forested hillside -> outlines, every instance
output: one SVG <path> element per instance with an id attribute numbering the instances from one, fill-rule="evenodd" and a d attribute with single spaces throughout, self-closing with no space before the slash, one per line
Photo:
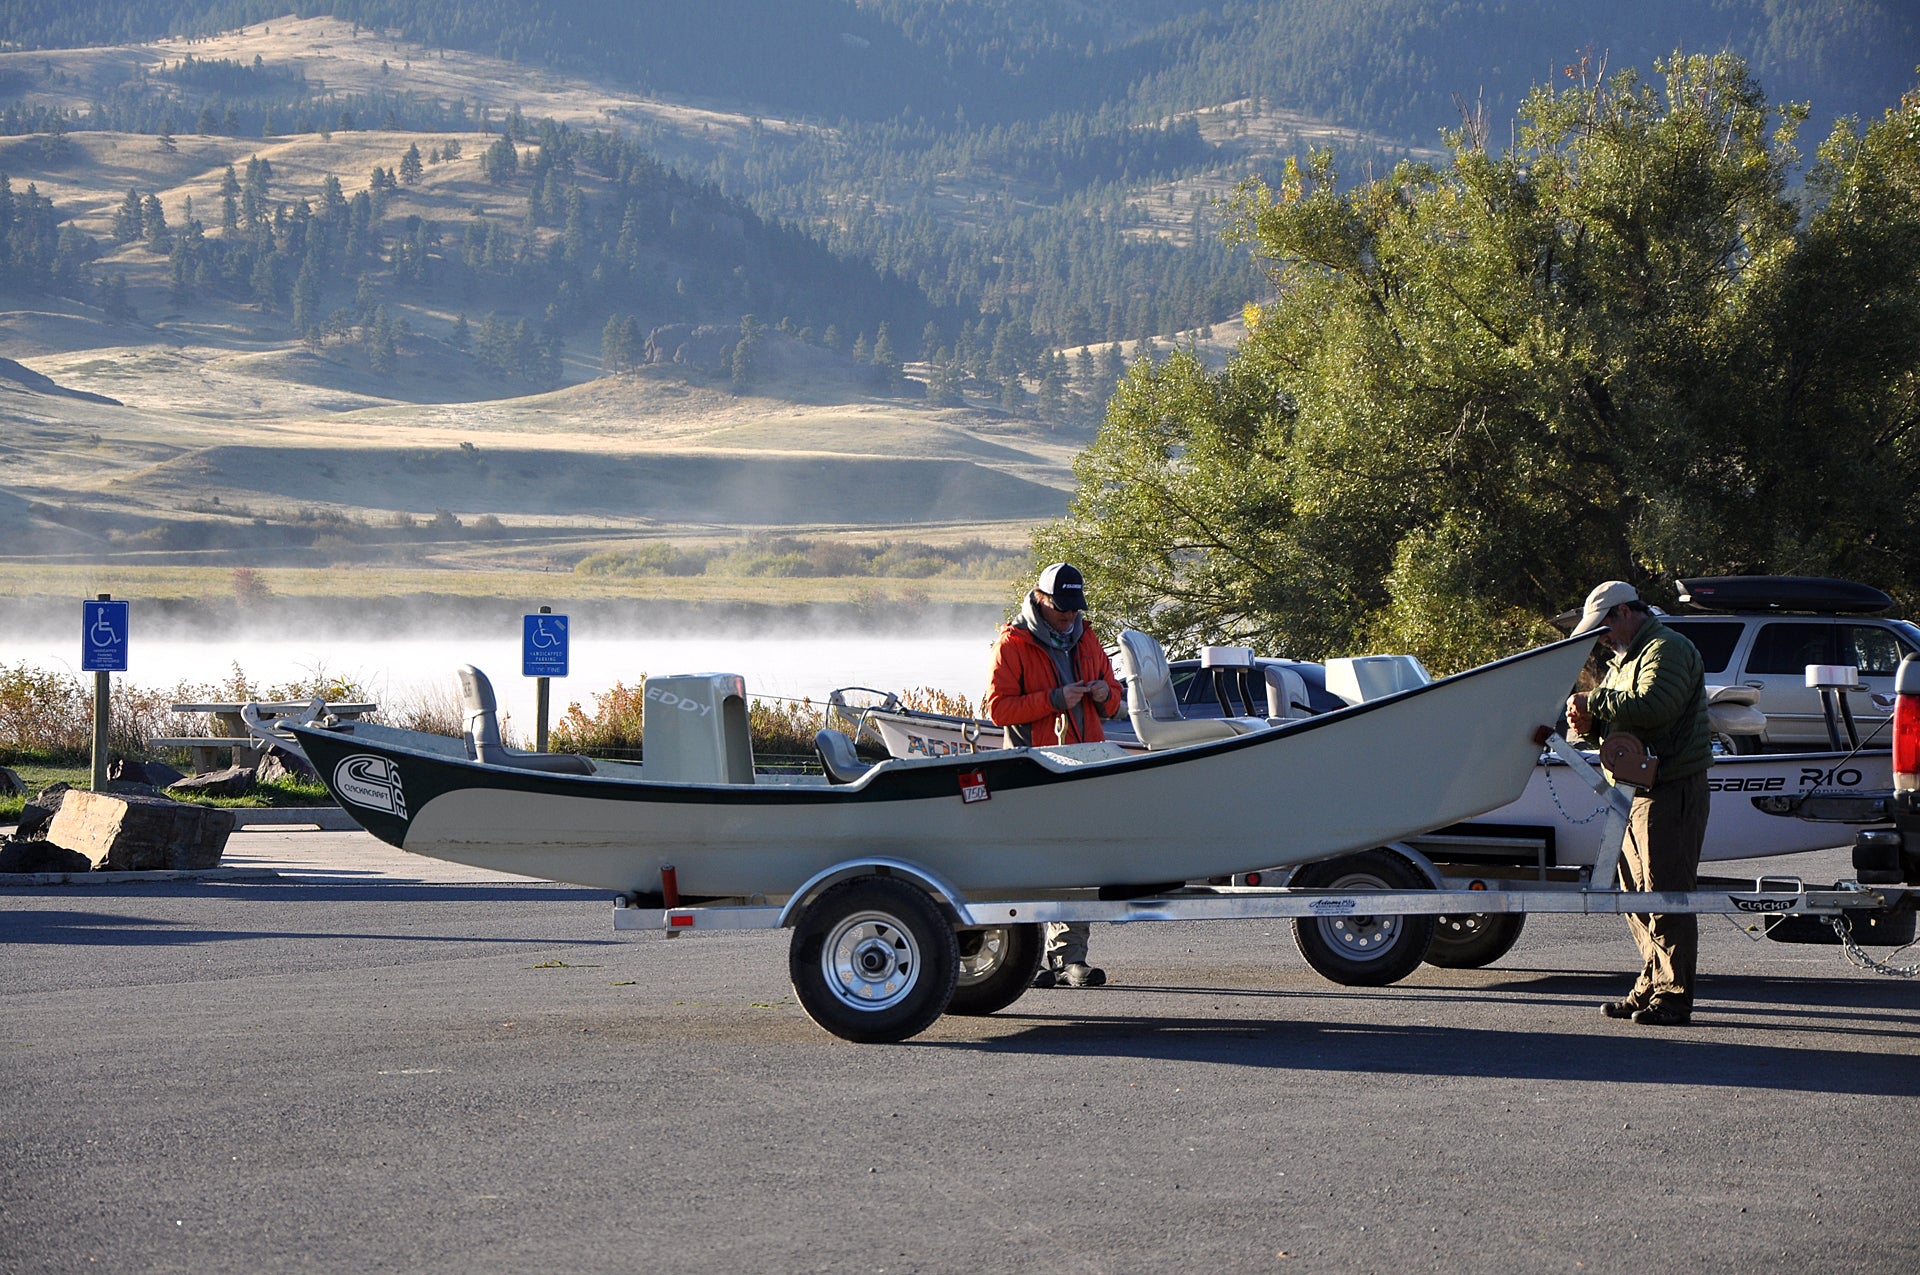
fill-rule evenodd
<path id="1" fill-rule="evenodd" d="M 479 361 L 497 381 L 550 383 L 562 342 L 628 363 L 649 329 L 668 323 L 777 328 L 877 368 L 876 384 L 894 385 L 898 361 L 924 358 L 937 400 L 965 385 L 1018 412 L 1060 403 L 1071 378 L 1091 411 L 1095 379 L 1050 351 L 1126 344 L 1220 322 L 1266 292 L 1251 254 L 1223 242 L 1214 197 L 1245 176 L 1278 182 L 1286 156 L 1333 144 L 1356 179 L 1436 141 L 1467 110 L 1502 121 L 1528 86 L 1650 61 L 1678 46 L 1738 51 L 1776 100 L 1811 99 L 1816 122 L 1845 111 L 1871 118 L 1907 88 L 1920 48 L 1920 18 L 1899 0 L 1626 0 L 1606 6 L 1514 0 L 1112 0 L 1098 5 L 1040 6 L 1009 0 L 709 0 L 189 0 L 173 5 L 113 0 L 16 0 L 0 9 L 0 45 L 19 51 L 0 61 L 0 133 L 23 141 L 0 152 L 20 196 L 2 267 L 12 285 L 88 298 L 127 318 L 123 275 L 139 290 L 143 253 L 164 255 L 168 304 L 217 298 L 253 308 L 255 326 L 314 342 L 354 340 L 387 362 L 379 310 L 390 304 L 402 358 L 409 347 L 402 305 L 463 321 L 434 334 L 457 349 L 490 312 L 499 349 Z M 186 209 L 135 177 L 109 234 L 78 229 L 25 184 L 60 177 L 83 132 L 148 135 L 170 157 L 181 138 L 419 137 L 367 172 L 330 169 L 323 187 L 221 181 L 220 201 Z M 351 42 L 384 50 L 372 83 L 326 83 L 295 53 L 246 59 L 181 52 L 123 65 L 113 80 L 84 79 L 54 56 L 59 49 L 170 36 L 193 38 L 286 19 L 287 10 L 351 22 Z M 734 133 L 610 108 L 601 121 L 558 125 L 518 108 L 511 85 L 492 96 L 438 91 L 425 72 L 450 51 L 473 51 L 750 121 Z M 490 199 L 463 209 L 448 175 L 479 160 Z"/>
<path id="2" fill-rule="evenodd" d="M 1920 16 L 1903 0 L 1619 0 L 1603 5 L 1561 0 L 1117 0 L 1074 6 L 1038 5 L 1022 0 L 708 0 L 694 6 L 670 0 L 190 0 L 162 6 L 128 0 L 15 0 L 0 11 L 0 42 L 16 48 L 53 48 L 198 34 L 297 13 L 334 15 L 436 47 L 464 48 L 532 63 L 591 69 L 651 91 L 721 101 L 772 113 L 838 120 L 1010 123 L 1116 110 L 1138 120 L 1245 97 L 1268 98 L 1360 128 L 1423 143 L 1456 118 L 1455 97 L 1484 95 L 1491 114 L 1507 119 L 1523 94 L 1587 50 L 1616 66 L 1643 65 L 1677 47 L 1729 50 L 1743 56 L 1780 99 L 1811 99 L 1819 115 L 1872 114 L 1899 92 L 1920 54 Z"/>

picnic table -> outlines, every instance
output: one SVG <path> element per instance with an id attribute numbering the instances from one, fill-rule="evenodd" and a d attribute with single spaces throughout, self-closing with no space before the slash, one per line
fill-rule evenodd
<path id="1" fill-rule="evenodd" d="M 206 714 L 210 730 L 207 735 L 150 738 L 147 742 L 151 748 L 183 749 L 188 751 L 195 774 L 217 769 L 221 752 L 229 753 L 233 765 L 257 766 L 264 758 L 269 745 L 249 735 L 241 712 L 243 703 L 186 703 L 170 705 L 170 711 L 179 714 Z M 291 715 L 305 715 L 312 701 L 258 702 L 255 706 L 263 721 Z M 356 720 L 377 710 L 378 704 L 370 702 L 331 702 L 326 705 L 327 714 L 343 720 Z"/>

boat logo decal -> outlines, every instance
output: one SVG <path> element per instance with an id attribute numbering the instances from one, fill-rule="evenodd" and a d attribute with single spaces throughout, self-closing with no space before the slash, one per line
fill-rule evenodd
<path id="1" fill-rule="evenodd" d="M 645 692 L 645 699 L 665 707 L 709 716 L 713 710 L 713 704 L 704 703 L 689 697 L 683 697 L 663 688 L 649 687 Z"/>
<path id="2" fill-rule="evenodd" d="M 1763 913 L 1776 913 L 1789 911 L 1792 906 L 1791 901 L 1780 899 L 1744 899 L 1730 894 L 1729 898 L 1733 905 L 1741 911 Z"/>
<path id="3" fill-rule="evenodd" d="M 359 806 L 390 813 L 402 819 L 407 818 L 407 808 L 397 766 L 387 759 L 367 754 L 355 754 L 345 758 L 335 768 L 333 779 L 335 788 L 343 798 Z"/>
<path id="4" fill-rule="evenodd" d="M 975 771 L 959 774 L 958 779 L 963 804 L 990 800 L 990 795 L 983 772 Z"/>
<path id="5" fill-rule="evenodd" d="M 908 733 L 906 750 L 909 755 L 936 757 L 959 755 L 974 751 L 973 746 L 963 743 L 958 743 L 932 736 L 923 737 L 919 735 Z"/>
<path id="6" fill-rule="evenodd" d="M 1334 899 L 1314 899 L 1308 905 L 1311 912 L 1318 914 L 1350 914 L 1357 911 L 1358 903 L 1354 898 L 1338 898 Z"/>

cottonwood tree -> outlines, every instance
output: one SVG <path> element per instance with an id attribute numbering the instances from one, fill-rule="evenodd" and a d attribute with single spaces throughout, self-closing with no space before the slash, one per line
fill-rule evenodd
<path id="1" fill-rule="evenodd" d="M 1329 155 L 1290 168 L 1277 190 L 1253 182 L 1237 194 L 1231 232 L 1269 260 L 1278 299 L 1247 311 L 1249 336 L 1218 374 L 1185 352 L 1135 365 L 1112 399 L 1098 438 L 1077 464 L 1078 489 L 1067 518 L 1035 535 L 1036 557 L 1079 562 L 1108 624 L 1133 623 L 1173 644 L 1236 639 L 1304 657 L 1383 648 L 1409 650 L 1452 670 L 1552 634 L 1543 621 L 1607 577 L 1639 581 L 1655 596 L 1677 575 L 1734 571 L 1852 574 L 1920 599 L 1920 441 L 1920 95 L 1912 95 L 1862 133 L 1843 120 L 1821 147 L 1799 199 L 1790 189 L 1800 108 L 1771 107 L 1738 58 L 1674 55 L 1649 82 L 1630 72 L 1528 97 L 1511 149 L 1495 155 L 1456 135 L 1449 164 L 1401 163 L 1390 177 L 1341 191 Z"/>

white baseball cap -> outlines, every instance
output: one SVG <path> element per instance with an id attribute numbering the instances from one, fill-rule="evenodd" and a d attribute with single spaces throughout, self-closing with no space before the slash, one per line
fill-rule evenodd
<path id="1" fill-rule="evenodd" d="M 1602 627 L 1607 614 L 1622 603 L 1639 601 L 1639 595 L 1632 585 L 1624 581 L 1615 580 L 1602 583 L 1594 588 L 1587 596 L 1582 614 L 1573 631 L 1574 637 L 1595 631 Z"/>

